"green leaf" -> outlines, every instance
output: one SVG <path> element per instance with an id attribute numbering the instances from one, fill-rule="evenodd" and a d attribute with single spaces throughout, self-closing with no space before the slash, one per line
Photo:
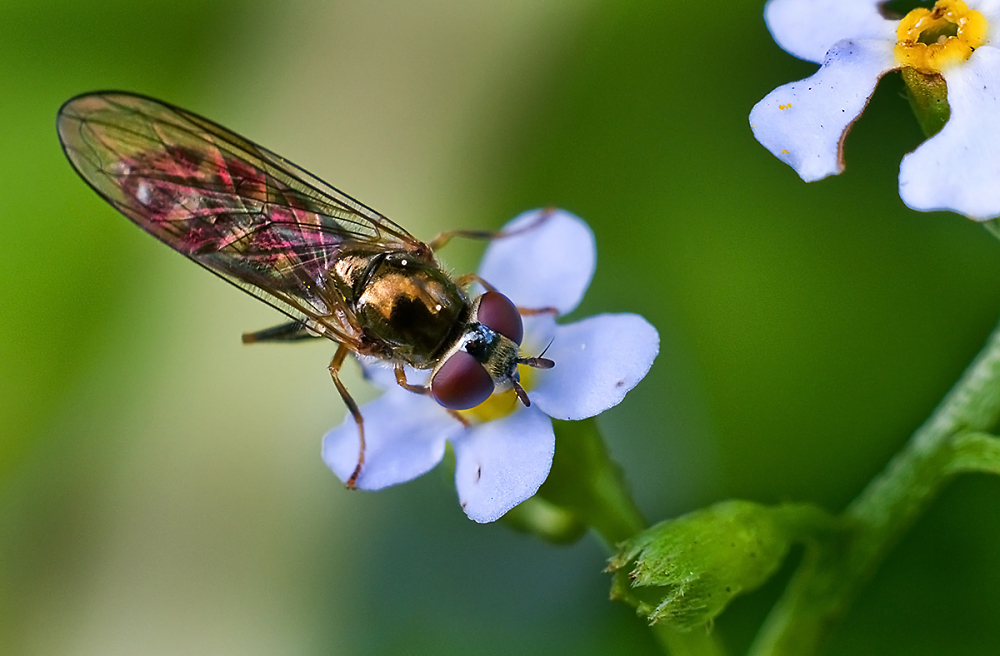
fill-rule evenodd
<path id="1" fill-rule="evenodd" d="M 613 572 L 612 597 L 634 605 L 639 613 L 653 623 L 664 623 L 676 629 L 687 630 L 705 625 L 718 616 L 736 595 L 757 588 L 777 570 L 793 543 L 810 540 L 818 534 L 833 532 L 835 520 L 819 508 L 805 504 L 791 504 L 769 507 L 742 500 L 731 500 L 658 524 L 627 541 L 610 561 L 609 571 Z"/>

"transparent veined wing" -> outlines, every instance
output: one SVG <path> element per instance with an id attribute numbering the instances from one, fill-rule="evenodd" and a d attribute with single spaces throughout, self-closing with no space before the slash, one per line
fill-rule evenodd
<path id="1" fill-rule="evenodd" d="M 272 152 L 196 114 L 147 97 L 119 92 L 104 92 L 78 96 L 65 103 L 58 113 L 57 127 L 62 146 L 74 168 L 96 192 L 127 217 L 167 245 L 292 317 L 335 339 L 349 343 L 355 340 L 351 315 L 340 299 L 328 293 L 321 281 L 346 246 L 365 244 L 386 250 L 427 248 L 394 222 Z"/>

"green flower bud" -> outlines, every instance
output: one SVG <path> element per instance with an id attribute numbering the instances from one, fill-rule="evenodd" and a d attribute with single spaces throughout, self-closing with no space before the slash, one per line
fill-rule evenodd
<path id="1" fill-rule="evenodd" d="M 610 560 L 609 571 L 613 573 L 611 597 L 631 604 L 652 623 L 662 622 L 676 629 L 685 630 L 705 625 L 718 616 L 736 595 L 757 588 L 777 570 L 793 542 L 802 540 L 820 530 L 829 530 L 835 521 L 819 508 L 803 504 L 792 504 L 770 507 L 742 500 L 731 500 L 655 525 L 622 544 L 618 553 Z"/>

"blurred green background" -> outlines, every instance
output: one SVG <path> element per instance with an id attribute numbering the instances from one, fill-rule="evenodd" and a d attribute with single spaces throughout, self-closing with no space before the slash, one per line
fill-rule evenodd
<path id="1" fill-rule="evenodd" d="M 165 249 L 106 206 L 73 174 L 56 143 L 54 113 L 69 96 L 106 87 L 142 92 L 197 111 L 278 151 L 426 238 L 447 227 L 496 227 L 527 208 L 557 204 L 587 219 L 597 235 L 599 267 L 580 312 L 639 311 L 659 328 L 664 347 L 648 379 L 600 421 L 647 517 L 659 520 L 726 497 L 812 501 L 839 511 L 886 462 L 955 380 L 1000 315 L 1000 245 L 979 227 L 955 215 L 911 213 L 895 192 L 898 161 L 921 140 L 896 78 L 885 79 L 846 143 L 847 172 L 808 186 L 752 139 L 747 112 L 771 88 L 816 69 L 779 51 L 763 26 L 761 2 L 731 2 L 713 11 L 653 1 L 369 2 L 7 2 L 0 5 L 0 455 L 0 654 L 654 654 L 658 648 L 628 607 L 608 602 L 604 554 L 596 539 L 556 548 L 496 525 L 476 526 L 461 514 L 447 470 L 376 494 L 348 493 L 319 460 L 319 437 L 344 414 L 326 370 L 331 344 L 243 348 L 239 334 L 275 323 L 274 313 Z M 880 570 L 827 648 L 830 654 L 984 654 L 1000 647 L 999 480 L 970 475 L 949 486 Z M 774 582 L 736 602 L 715 626 L 732 653 L 742 652 L 791 570 L 788 565 Z M 458 271 L 473 269 L 482 246 L 455 244 L 443 256 Z M 353 371 L 352 390 L 370 396 Z"/>

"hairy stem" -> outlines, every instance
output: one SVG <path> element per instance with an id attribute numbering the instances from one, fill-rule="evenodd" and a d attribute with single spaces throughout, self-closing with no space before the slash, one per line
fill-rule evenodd
<path id="1" fill-rule="evenodd" d="M 706 628 L 683 632 L 673 629 L 662 624 L 652 625 L 651 629 L 665 653 L 671 656 L 725 656 L 725 651 L 713 633 Z"/>
<path id="2" fill-rule="evenodd" d="M 782 597 L 771 612 L 750 651 L 751 656 L 805 656 L 816 653 L 828 634 L 845 612 L 858 590 L 870 577 L 900 536 L 915 520 L 951 474 L 971 467 L 971 462 L 987 462 L 1000 451 L 994 441 L 979 431 L 989 431 L 1000 418 L 1000 330 L 999 326 L 992 334 L 984 348 L 930 417 L 886 467 L 845 510 L 843 517 L 848 532 L 841 539 L 824 542 L 810 549 Z"/>
<path id="3" fill-rule="evenodd" d="M 596 421 L 591 419 L 577 422 L 556 421 L 557 445 L 551 473 L 536 496 L 540 499 L 574 518 L 577 523 L 591 528 L 602 540 L 610 553 L 615 554 L 618 545 L 644 530 L 648 525 L 635 503 L 622 471 L 610 456 Z M 664 652 L 673 656 L 724 656 L 724 651 L 714 634 L 706 628 L 685 632 L 655 625 L 650 627 Z"/>

